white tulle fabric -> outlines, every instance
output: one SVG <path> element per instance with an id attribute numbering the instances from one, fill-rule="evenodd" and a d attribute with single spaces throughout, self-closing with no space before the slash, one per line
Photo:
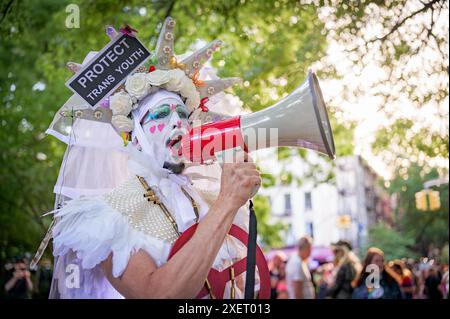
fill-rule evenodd
<path id="1" fill-rule="evenodd" d="M 71 113 L 76 110 L 90 109 L 89 105 L 75 93 L 66 102 L 55 115 L 46 133 L 55 137 L 68 145 L 65 153 L 54 189 L 55 194 L 73 199 L 83 196 L 96 196 L 110 191 L 129 177 L 127 164 L 128 158 L 122 139 L 110 123 L 99 122 L 62 116 L 63 111 Z M 90 62 L 98 52 L 92 51 L 84 58 L 83 66 Z"/>
<path id="2" fill-rule="evenodd" d="M 72 199 L 78 198 L 82 196 L 94 196 L 103 194 L 108 192 L 119 185 L 130 176 L 128 169 L 128 154 L 122 151 L 118 151 L 102 148 L 96 148 L 75 145 L 67 147 L 54 189 L 55 194 L 63 195 Z"/>

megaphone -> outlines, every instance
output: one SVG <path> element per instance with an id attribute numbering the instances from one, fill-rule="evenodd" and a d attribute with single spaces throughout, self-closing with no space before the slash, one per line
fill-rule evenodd
<path id="1" fill-rule="evenodd" d="M 331 159 L 335 159 L 335 148 L 332 131 L 322 93 L 316 75 L 310 71 L 306 80 L 291 93 L 270 107 L 254 113 L 229 118 L 221 121 L 204 124 L 193 128 L 189 133 L 182 137 L 178 154 L 182 156 L 187 160 L 197 163 L 204 163 L 208 161 L 217 159 L 218 154 L 231 149 L 239 148 L 247 152 L 270 147 L 278 146 L 299 147 L 313 150 L 328 155 Z"/>

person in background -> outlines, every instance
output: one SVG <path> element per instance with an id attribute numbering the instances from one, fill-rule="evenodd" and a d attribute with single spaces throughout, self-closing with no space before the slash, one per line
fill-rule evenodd
<path id="1" fill-rule="evenodd" d="M 312 250 L 312 239 L 308 236 L 300 238 L 298 245 L 298 252 L 290 257 L 286 267 L 286 281 L 288 289 L 289 299 L 315 299 L 315 291 L 310 271 L 309 270 L 307 262 Z"/>
<path id="2" fill-rule="evenodd" d="M 444 273 L 441 282 L 441 289 L 443 293 L 443 295 L 445 299 L 449 299 L 449 272 L 448 265 L 444 265 L 443 267 L 443 271 Z"/>
<path id="3" fill-rule="evenodd" d="M 424 295 L 425 295 L 427 299 L 443 299 L 443 296 L 441 291 L 439 288 L 442 279 L 439 272 L 438 271 L 433 265 L 428 271 L 428 275 L 425 280 L 424 289 Z"/>
<path id="4" fill-rule="evenodd" d="M 328 288 L 331 282 L 332 282 L 332 278 L 333 264 L 331 263 L 324 263 L 318 267 L 315 273 L 314 279 L 316 288 L 316 298 L 319 299 L 325 299 L 327 295 Z"/>
<path id="5" fill-rule="evenodd" d="M 425 299 L 424 291 L 425 279 L 428 271 L 427 264 L 423 262 L 423 258 L 420 258 L 415 267 L 415 273 L 414 271 L 416 281 L 415 298 L 416 299 Z"/>
<path id="6" fill-rule="evenodd" d="M 275 255 L 270 262 L 268 266 L 269 266 L 271 285 L 271 299 L 277 299 L 277 293 L 278 287 L 281 281 L 285 280 L 285 265 L 287 257 L 286 256 L 283 252 L 279 251 Z"/>
<path id="7" fill-rule="evenodd" d="M 275 299 L 289 299 L 289 297 L 288 288 L 285 280 L 282 280 L 278 283 L 277 288 L 277 298 Z M 283 264 L 286 265 L 286 263 Z"/>
<path id="8" fill-rule="evenodd" d="M 368 250 L 364 259 L 363 267 L 358 279 L 356 288 L 353 294 L 353 299 L 404 299 L 399 285 L 393 275 L 395 275 L 392 270 L 385 266 L 384 257 L 384 253 L 381 249 L 374 247 L 368 248 Z M 378 272 L 372 271 L 373 266 L 377 266 Z M 369 276 L 373 276 L 373 278 L 369 278 Z"/>
<path id="9" fill-rule="evenodd" d="M 353 291 L 353 284 L 361 268 L 359 260 L 352 250 L 352 246 L 348 241 L 341 240 L 336 243 L 332 244 L 333 252 L 335 256 L 333 275 L 334 279 L 327 291 L 327 297 L 334 299 L 351 299 Z"/>
<path id="10" fill-rule="evenodd" d="M 404 258 L 402 260 L 405 266 L 405 268 L 410 274 L 412 279 L 413 285 L 413 291 L 412 296 L 413 294 L 413 299 L 417 299 L 419 289 L 419 285 L 418 280 L 419 282 L 417 267 L 417 262 L 412 258 Z"/>
<path id="11" fill-rule="evenodd" d="M 20 259 L 15 262 L 14 266 L 14 270 L 11 274 L 9 279 L 5 282 L 4 288 L 8 298 L 13 299 L 29 299 L 31 293 L 33 289 L 33 286 L 30 273 L 27 267 L 26 261 L 24 259 Z"/>
<path id="12" fill-rule="evenodd" d="M 286 259 L 280 265 L 280 279 L 276 287 L 277 300 L 278 299 L 289 299 L 289 298 L 286 281 L 286 274 L 287 256 Z"/>
<path id="13" fill-rule="evenodd" d="M 391 267 L 394 272 L 398 275 L 398 282 L 401 288 L 403 295 L 405 299 L 413 299 L 414 288 L 414 284 L 412 276 L 412 273 L 405 267 L 403 262 L 400 260 L 394 260 Z"/>

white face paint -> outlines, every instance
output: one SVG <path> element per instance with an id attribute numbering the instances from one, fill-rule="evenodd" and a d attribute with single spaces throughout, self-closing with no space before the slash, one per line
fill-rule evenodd
<path id="1" fill-rule="evenodd" d="M 163 163 L 176 164 L 181 163 L 181 157 L 176 155 L 181 143 L 181 137 L 190 130 L 188 119 L 189 111 L 181 100 L 171 97 L 167 97 L 159 101 L 150 107 L 145 115 L 141 118 L 141 125 L 145 135 L 149 143 L 152 147 L 159 161 Z"/>

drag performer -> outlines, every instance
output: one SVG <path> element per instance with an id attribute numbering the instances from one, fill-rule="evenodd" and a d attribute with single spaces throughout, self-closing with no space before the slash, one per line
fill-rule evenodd
<path id="1" fill-rule="evenodd" d="M 150 66 L 139 69 L 128 77 L 123 85 L 96 109 L 91 108 L 75 93 L 57 113 L 47 132 L 68 144 L 54 192 L 58 195 L 52 225 L 37 253 L 34 263 L 38 261 L 50 237 L 53 237 L 54 273 L 50 298 L 244 298 L 246 239 L 248 228 L 248 203 L 253 189 L 261 184 L 260 176 L 252 160 L 242 154 L 235 163 L 189 166 L 177 156 L 181 138 L 196 121 L 214 120 L 215 115 L 236 112 L 235 98 L 221 91 L 237 82 L 237 78 L 220 79 L 201 67 L 222 43 L 216 40 L 186 58 L 178 60 L 173 51 L 175 19 L 167 18 L 164 22 Z M 255 296 L 265 297 L 266 277 L 267 269 L 259 264 L 256 270 Z M 69 62 L 68 67 L 76 73 L 96 55 L 92 51 L 81 65 Z M 119 33 L 111 27 L 107 27 L 107 34 L 113 40 Z M 135 34 L 135 30 L 128 27 L 119 31 Z M 261 252 L 258 247 L 257 256 L 261 258 Z"/>

